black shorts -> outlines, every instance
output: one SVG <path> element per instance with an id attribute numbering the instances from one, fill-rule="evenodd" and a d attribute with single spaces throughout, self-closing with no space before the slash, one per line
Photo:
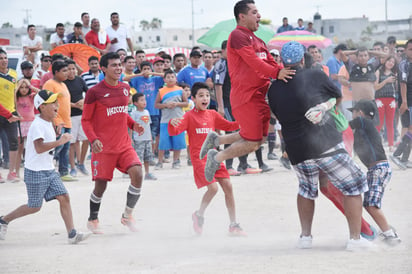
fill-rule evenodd
<path id="1" fill-rule="evenodd" d="M 401 122 L 402 128 L 408 128 L 410 125 L 410 117 L 409 110 L 406 110 L 401 116 L 400 118 Z"/>
<path id="2" fill-rule="evenodd" d="M 9 146 L 9 150 L 12 151 L 17 151 L 18 147 L 17 130 L 17 122 L 9 123 L 7 119 L 3 117 L 0 116 L 0 128 L 4 129 L 8 139 Z"/>

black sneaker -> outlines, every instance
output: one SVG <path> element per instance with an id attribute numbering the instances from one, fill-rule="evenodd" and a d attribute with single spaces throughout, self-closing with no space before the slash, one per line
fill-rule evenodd
<path id="1" fill-rule="evenodd" d="M 291 168 L 290 162 L 289 159 L 286 158 L 282 156 L 279 160 L 280 162 L 285 168 L 290 170 Z"/>
<path id="2" fill-rule="evenodd" d="M 391 158 L 392 162 L 396 164 L 400 169 L 405 170 L 407 169 L 407 166 L 401 161 L 399 157 L 392 155 L 390 155 L 390 160 Z"/>
<path id="3" fill-rule="evenodd" d="M 268 166 L 269 165 L 264 164 L 258 167 L 263 171 L 261 171 L 262 173 L 271 171 L 272 169 L 273 171 L 273 168 Z"/>
<path id="4" fill-rule="evenodd" d="M 270 160 L 277 160 L 278 158 L 278 157 L 275 153 L 271 152 L 273 153 L 268 153 L 267 155 L 267 159 Z"/>

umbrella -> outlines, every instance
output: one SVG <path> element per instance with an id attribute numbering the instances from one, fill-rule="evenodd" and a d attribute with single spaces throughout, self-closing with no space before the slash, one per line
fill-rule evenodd
<path id="1" fill-rule="evenodd" d="M 296 41 L 307 47 L 311 45 L 315 45 L 319 48 L 325 48 L 331 45 L 332 41 L 324 36 L 307 31 L 301 30 L 295 30 L 291 31 L 288 31 L 276 34 L 269 42 L 267 46 L 271 49 L 275 48 L 280 50 L 284 43 L 291 41 Z"/>
<path id="2" fill-rule="evenodd" d="M 49 52 L 51 56 L 52 55 L 58 53 L 59 53 L 72 59 L 85 71 L 89 71 L 88 61 L 89 57 L 94 56 L 100 58 L 100 53 L 96 50 L 91 47 L 84 44 L 74 43 L 69 43 L 71 44 L 66 44 L 59 46 L 58 46 Z"/>
<path id="3" fill-rule="evenodd" d="M 221 21 L 213 27 L 198 39 L 197 42 L 204 44 L 212 48 L 220 48 L 223 41 L 228 39 L 229 35 L 236 27 L 236 22 L 234 18 L 229 20 Z M 255 35 L 262 39 L 266 43 L 273 37 L 274 31 L 267 27 L 260 25 L 258 29 L 255 33 Z"/>

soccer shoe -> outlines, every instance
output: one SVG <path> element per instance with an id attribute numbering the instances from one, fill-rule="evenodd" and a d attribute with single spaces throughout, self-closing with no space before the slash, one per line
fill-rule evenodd
<path id="1" fill-rule="evenodd" d="M 230 176 L 240 176 L 242 173 L 238 171 L 234 170 L 236 169 L 230 168 L 227 170 Z"/>
<path id="2" fill-rule="evenodd" d="M 400 169 L 405 170 L 407 169 L 407 166 L 401 161 L 399 157 L 392 155 L 391 154 L 389 158 L 393 161 L 392 162 L 396 164 Z"/>
<path id="3" fill-rule="evenodd" d="M 258 168 L 260 168 L 262 173 L 271 171 L 272 169 L 273 171 L 273 168 L 268 166 L 269 165 L 263 164 Z"/>
<path id="4" fill-rule="evenodd" d="M 7 232 L 8 225 L 4 223 L 0 223 L 0 240 L 5 240 L 5 239 Z"/>
<path id="5" fill-rule="evenodd" d="M 67 174 L 65 175 L 64 175 L 60 177 L 62 181 L 67 182 L 77 181 L 79 180 L 75 178 L 68 174 Z"/>
<path id="6" fill-rule="evenodd" d="M 202 233 L 203 225 L 204 221 L 204 217 L 197 214 L 197 211 L 195 211 L 192 215 L 193 224 L 193 228 L 195 232 L 197 235 L 201 235 Z"/>
<path id="7" fill-rule="evenodd" d="M 0 183 L 5 183 L 6 181 L 1 175 L 0 173 Z"/>
<path id="8" fill-rule="evenodd" d="M 155 170 L 158 170 L 163 169 L 163 164 L 159 162 L 158 162 L 155 167 Z"/>
<path id="9" fill-rule="evenodd" d="M 238 223 L 234 223 L 229 226 L 229 236 L 240 237 L 246 237 L 247 235 L 240 226 L 240 224 Z"/>
<path id="10" fill-rule="evenodd" d="M 290 162 L 289 159 L 286 158 L 282 156 L 279 160 L 283 167 L 285 167 L 285 168 L 290 170 L 291 168 Z"/>
<path id="11" fill-rule="evenodd" d="M 84 164 L 79 164 L 78 166 L 77 164 L 77 169 L 84 175 L 89 175 L 89 172 L 86 168 Z"/>
<path id="12" fill-rule="evenodd" d="M 180 169 L 181 165 L 180 166 L 180 162 L 181 161 L 177 160 L 173 162 L 172 165 L 172 169 Z"/>
<path id="13" fill-rule="evenodd" d="M 352 239 L 348 240 L 346 247 L 346 250 L 349 251 L 355 252 L 360 251 L 370 251 L 376 248 L 376 246 L 371 242 L 361 237 L 359 238 L 361 239 L 354 240 L 356 239 Z"/>
<path id="14" fill-rule="evenodd" d="M 267 159 L 270 160 L 277 160 L 278 158 L 278 157 L 275 153 L 271 152 L 273 153 L 268 153 L 267 155 Z"/>
<path id="15" fill-rule="evenodd" d="M 403 164 L 408 168 L 412 168 L 412 162 L 408 160 L 409 161 L 402 161 Z"/>
<path id="16" fill-rule="evenodd" d="M 80 242 L 85 240 L 90 237 L 92 233 L 88 232 L 81 232 L 77 231 L 76 235 L 72 238 L 68 238 L 68 243 L 71 244 L 78 244 Z"/>
<path id="17" fill-rule="evenodd" d="M 7 177 L 7 182 L 14 183 L 16 183 L 20 181 L 20 179 L 18 178 L 16 173 L 14 172 L 10 172 Z"/>
<path id="18" fill-rule="evenodd" d="M 138 232 L 138 229 L 136 227 L 136 223 L 132 216 L 129 216 L 127 219 L 122 213 L 121 223 L 126 226 L 128 227 L 131 232 Z"/>
<path id="19" fill-rule="evenodd" d="M 394 235 L 388 236 L 384 235 L 386 234 L 381 233 L 381 237 L 383 238 L 383 242 L 390 246 L 395 246 L 401 243 L 401 240 L 397 234 L 395 228 L 391 227 L 391 231 L 392 230 Z"/>
<path id="20" fill-rule="evenodd" d="M 146 173 L 148 174 L 145 174 L 144 180 L 157 180 L 157 177 L 155 176 L 151 173 Z"/>
<path id="21" fill-rule="evenodd" d="M 208 154 L 208 151 L 219 145 L 215 143 L 217 141 L 219 136 L 218 135 L 217 133 L 213 131 L 209 131 L 208 135 L 207 136 L 202 145 L 199 156 L 201 160 L 202 159 Z"/>
<path id="22" fill-rule="evenodd" d="M 220 163 L 215 160 L 215 157 L 218 152 L 216 149 L 211 149 L 207 154 L 207 160 L 205 166 L 205 177 L 208 182 L 211 182 L 213 179 L 216 172 L 220 167 Z"/>
<path id="23" fill-rule="evenodd" d="M 378 237 L 378 232 L 374 226 L 370 225 L 369 226 L 369 227 L 372 232 L 372 233 L 373 234 L 369 235 L 363 232 L 360 233 L 360 236 L 370 241 L 372 241 Z"/>
<path id="24" fill-rule="evenodd" d="M 103 231 L 100 229 L 99 220 L 97 219 L 93 220 L 89 220 L 87 224 L 87 228 L 94 234 L 103 234 Z"/>
<path id="25" fill-rule="evenodd" d="M 77 173 L 76 169 L 72 168 L 70 171 L 70 175 L 73 177 L 77 177 Z"/>
<path id="26" fill-rule="evenodd" d="M 311 249 L 312 247 L 312 236 L 303 236 L 301 235 L 298 240 L 297 247 L 300 249 Z"/>

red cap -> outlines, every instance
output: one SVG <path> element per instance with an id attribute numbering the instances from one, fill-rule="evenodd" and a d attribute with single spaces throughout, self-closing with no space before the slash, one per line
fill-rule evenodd
<path id="1" fill-rule="evenodd" d="M 158 62 L 163 62 L 164 64 L 164 59 L 160 57 L 155 57 L 152 62 L 154 64 Z"/>

